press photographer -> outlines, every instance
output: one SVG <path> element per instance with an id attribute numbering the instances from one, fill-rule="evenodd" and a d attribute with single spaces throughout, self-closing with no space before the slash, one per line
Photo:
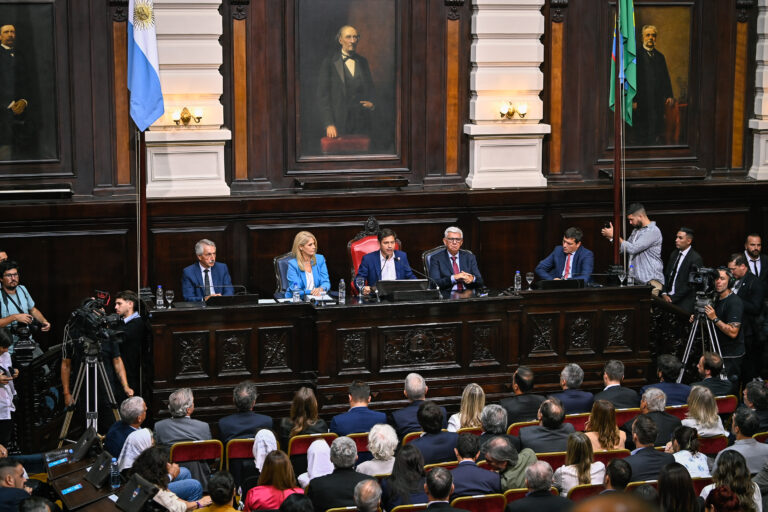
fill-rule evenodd
<path id="1" fill-rule="evenodd" d="M 2 278 L 0 309 L 0 329 L 10 326 L 12 337 L 12 342 L 9 352 L 13 355 L 16 343 L 23 339 L 30 339 L 34 331 L 38 329 L 45 332 L 50 330 L 51 326 L 42 313 L 35 307 L 35 303 L 25 286 L 20 284 L 20 268 L 18 263 L 6 259 L 0 265 L 0 274 Z"/>

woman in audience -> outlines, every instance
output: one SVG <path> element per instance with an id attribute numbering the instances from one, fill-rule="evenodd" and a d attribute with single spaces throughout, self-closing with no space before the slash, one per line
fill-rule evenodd
<path id="1" fill-rule="evenodd" d="M 208 510 L 215 512 L 236 512 L 236 508 L 232 508 L 235 495 L 235 484 L 233 476 L 228 471 L 218 471 L 209 478 L 208 491 L 213 503 L 209 506 Z"/>
<path id="2" fill-rule="evenodd" d="M 248 491 L 245 501 L 245 511 L 264 509 L 278 509 L 287 496 L 296 493 L 303 494 L 303 491 L 297 484 L 293 468 L 287 455 L 280 450 L 274 450 L 267 455 L 257 485 Z"/>
<path id="3" fill-rule="evenodd" d="M 409 444 L 402 447 L 396 455 L 391 476 L 381 481 L 382 493 L 382 502 L 384 510 L 392 510 L 396 505 L 427 503 L 428 499 L 425 493 L 424 488 L 426 474 L 424 468 L 424 460 L 420 451 L 414 445 Z"/>
<path id="4" fill-rule="evenodd" d="M 694 428 L 683 426 L 678 426 L 673 433 L 673 440 L 666 444 L 665 452 L 672 453 L 676 461 L 687 469 L 692 478 L 707 478 L 711 476 L 707 457 L 699 451 L 698 431 Z"/>
<path id="5" fill-rule="evenodd" d="M 659 500 L 658 492 L 655 487 L 649 484 L 643 484 L 632 488 L 630 493 L 649 505 L 653 511 L 658 510 Z"/>
<path id="6" fill-rule="evenodd" d="M 312 479 L 333 473 L 334 467 L 330 459 L 330 447 L 325 440 L 317 440 L 310 445 L 307 452 L 307 471 L 301 474 L 298 478 L 299 485 L 303 488 L 307 487 Z"/>
<path id="7" fill-rule="evenodd" d="M 169 452 L 165 447 L 152 446 L 141 453 L 136 459 L 133 465 L 134 472 L 161 489 L 154 497 L 153 500 L 171 512 L 184 512 L 201 508 L 210 505 L 212 501 L 209 496 L 202 497 L 198 500 L 189 502 L 182 499 L 168 489 L 168 476 L 172 469 L 169 460 Z"/>
<path id="8" fill-rule="evenodd" d="M 279 509 L 279 512 L 314 512 L 314 507 L 309 497 L 298 494 L 292 494 L 285 499 Z"/>
<path id="9" fill-rule="evenodd" d="M 722 422 L 718 414 L 717 405 L 713 394 L 708 388 L 701 386 L 693 386 L 687 400 L 688 408 L 687 417 L 682 420 L 682 425 L 695 428 L 698 432 L 698 436 L 707 437 L 721 435 L 728 435 L 728 433 L 723 427 Z"/>
<path id="10" fill-rule="evenodd" d="M 739 500 L 741 510 L 745 512 L 762 512 L 762 501 L 759 487 L 750 480 L 750 474 L 747 468 L 746 461 L 742 454 L 734 450 L 725 450 L 720 453 L 717 466 L 712 475 L 714 483 L 707 486 L 702 489 L 700 496 L 706 500 L 713 489 L 719 486 L 728 486 Z"/>
<path id="11" fill-rule="evenodd" d="M 460 408 L 460 412 L 449 416 L 447 431 L 455 432 L 462 428 L 468 428 L 481 427 L 480 415 L 485 405 L 485 393 L 481 386 L 475 383 L 469 383 L 463 391 Z"/>
<path id="12" fill-rule="evenodd" d="M 325 421 L 318 417 L 318 404 L 314 393 L 312 389 L 307 387 L 301 387 L 295 394 L 291 407 L 290 414 L 290 418 L 281 418 L 278 428 L 278 433 L 281 447 L 288 447 L 289 438 L 298 435 L 321 433 L 328 432 L 328 426 Z"/>
<path id="13" fill-rule="evenodd" d="M 659 473 L 658 484 L 658 490 L 661 512 L 699 512 L 700 508 L 700 504 L 694 490 L 690 475 L 684 466 L 676 462 L 665 465 Z"/>
<path id="14" fill-rule="evenodd" d="M 293 288 L 299 289 L 301 295 L 310 294 L 316 296 L 321 296 L 331 289 L 325 258 L 317 252 L 317 241 L 314 235 L 307 231 L 300 231 L 294 238 L 292 252 L 295 257 L 289 261 L 287 272 L 287 288 L 285 294 L 287 298 L 291 297 Z"/>
<path id="15" fill-rule="evenodd" d="M 591 412 L 586 424 L 586 434 L 591 443 L 593 451 L 624 449 L 626 438 L 626 433 L 618 428 L 616 422 L 615 407 L 611 402 L 604 400 L 596 400 L 593 404 Z"/>
<path id="16" fill-rule="evenodd" d="M 586 434 L 579 432 L 574 432 L 569 435 L 567 442 L 567 447 L 565 465 L 557 468 L 553 476 L 553 484 L 560 492 L 561 496 L 567 496 L 569 490 L 577 485 L 588 484 L 602 484 L 605 474 L 605 465 L 601 462 L 594 462 L 592 444 Z"/>
<path id="17" fill-rule="evenodd" d="M 711 491 L 705 502 L 705 508 L 706 512 L 739 512 L 741 509 L 739 499 L 731 490 L 728 486 L 718 486 Z"/>
<path id="18" fill-rule="evenodd" d="M 371 476 L 391 474 L 394 463 L 394 454 L 398 444 L 398 439 L 395 431 L 389 424 L 377 424 L 372 427 L 368 436 L 368 447 L 374 459 L 361 463 L 356 467 L 356 471 Z"/>

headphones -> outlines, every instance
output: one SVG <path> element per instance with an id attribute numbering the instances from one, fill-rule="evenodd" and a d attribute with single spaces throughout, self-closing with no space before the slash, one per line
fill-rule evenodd
<path id="1" fill-rule="evenodd" d="M 724 271 L 728 277 L 729 278 L 727 287 L 730 291 L 732 289 L 736 282 L 736 280 L 733 275 L 732 271 L 727 267 L 721 266 L 716 268 L 716 270 L 720 271 Z"/>

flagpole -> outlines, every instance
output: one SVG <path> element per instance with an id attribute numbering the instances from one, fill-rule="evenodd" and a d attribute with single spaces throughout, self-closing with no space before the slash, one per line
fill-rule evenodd
<path id="1" fill-rule="evenodd" d="M 620 236 L 622 223 L 621 206 L 621 189 L 622 171 L 621 146 L 622 140 L 621 133 L 623 122 L 622 116 L 623 98 L 623 94 L 620 93 L 622 85 L 619 76 L 621 72 L 619 60 L 614 67 L 616 71 L 615 76 L 612 77 L 615 85 L 614 108 L 614 162 L 613 185 L 613 204 L 614 208 L 613 223 L 613 264 L 620 264 L 620 258 L 619 254 L 620 244 L 619 240 Z M 615 48 L 614 49 L 617 60 L 621 58 L 620 53 L 621 46 L 619 40 L 622 35 L 617 33 L 615 39 Z M 617 2 L 617 19 L 620 19 L 620 2 Z M 615 29 L 618 33 L 617 25 Z"/>
<path id="2" fill-rule="evenodd" d="M 148 276 L 148 208 L 146 194 L 146 145 L 144 132 L 137 130 L 139 138 L 139 153 L 138 157 L 139 167 L 139 182 L 137 186 L 138 190 L 140 207 L 140 281 L 142 287 L 149 287 Z"/>

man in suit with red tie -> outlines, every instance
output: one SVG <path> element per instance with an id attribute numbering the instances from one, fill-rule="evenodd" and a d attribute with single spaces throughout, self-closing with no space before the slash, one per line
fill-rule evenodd
<path id="1" fill-rule="evenodd" d="M 570 227 L 565 231 L 561 246 L 555 247 L 551 254 L 539 263 L 535 269 L 536 275 L 541 279 L 547 280 L 570 279 L 583 279 L 586 283 L 590 281 L 594 263 L 594 257 L 592 252 L 582 246 L 583 231 L 576 227 Z"/>
<path id="2" fill-rule="evenodd" d="M 695 290 L 688 285 L 688 275 L 693 266 L 702 267 L 703 261 L 700 255 L 691 247 L 693 240 L 694 232 L 691 228 L 681 227 L 677 233 L 675 241 L 676 249 L 671 253 L 665 268 L 665 283 L 662 294 L 663 299 L 680 307 L 689 313 L 693 313 L 695 301 Z"/>
<path id="3" fill-rule="evenodd" d="M 475 256 L 471 252 L 461 249 L 463 242 L 463 233 L 460 228 L 452 226 L 445 229 L 443 242 L 447 250 L 433 254 L 429 262 L 429 276 L 434 280 L 441 291 L 455 291 L 460 292 L 465 290 L 483 286 L 483 280 L 479 270 Z"/>

